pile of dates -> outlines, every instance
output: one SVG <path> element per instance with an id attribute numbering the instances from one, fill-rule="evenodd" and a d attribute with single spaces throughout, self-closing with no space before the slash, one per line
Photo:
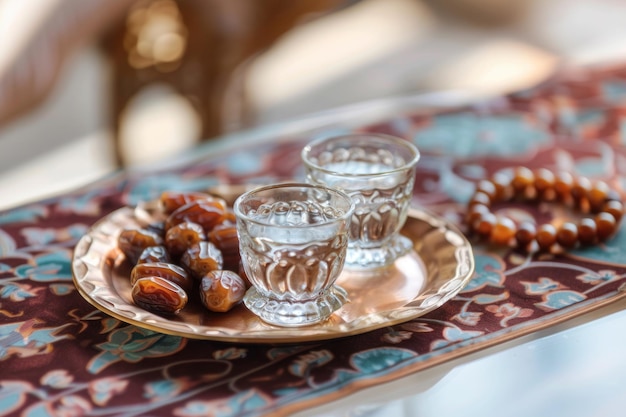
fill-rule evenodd
<path id="1" fill-rule="evenodd" d="M 133 265 L 130 275 L 130 282 L 132 286 L 132 297 L 135 304 L 149 311 L 165 314 L 176 314 L 186 306 L 190 298 L 198 294 L 201 302 L 210 312 L 226 312 L 241 301 L 249 284 L 245 276 L 237 273 L 240 269 L 240 254 L 234 214 L 223 199 L 201 192 L 179 192 L 169 191 L 163 193 L 158 200 L 158 209 L 162 219 L 142 228 L 130 228 L 122 230 L 118 238 L 118 247 Z"/>

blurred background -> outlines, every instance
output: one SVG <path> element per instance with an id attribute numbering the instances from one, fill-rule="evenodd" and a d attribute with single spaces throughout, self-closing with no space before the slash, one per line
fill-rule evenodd
<path id="1" fill-rule="evenodd" d="M 370 100 L 439 91 L 462 91 L 478 97 L 509 92 L 534 85 L 565 66 L 597 65 L 626 59 L 626 2 L 619 0 L 85 0 L 0 0 L 0 205 L 2 209 L 88 183 L 122 167 L 149 166 L 213 137 L 296 118 L 308 114 Z"/>

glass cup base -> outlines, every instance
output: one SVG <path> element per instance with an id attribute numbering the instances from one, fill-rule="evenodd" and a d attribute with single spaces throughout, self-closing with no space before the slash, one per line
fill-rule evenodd
<path id="1" fill-rule="evenodd" d="M 310 325 L 324 321 L 345 304 L 348 298 L 347 292 L 341 287 L 334 285 L 324 292 L 317 298 L 312 300 L 294 301 L 278 300 L 266 297 L 259 293 L 256 288 L 252 287 L 247 291 L 244 297 L 244 303 L 248 309 L 261 319 L 269 324 L 286 327 L 294 327 Z"/>
<path id="2" fill-rule="evenodd" d="M 349 245 L 347 251 L 345 264 L 344 268 L 348 269 L 357 270 L 372 269 L 384 267 L 393 264 L 396 259 L 410 252 L 413 247 L 413 242 L 405 236 L 397 235 L 390 239 L 388 243 L 381 247 L 367 248 Z"/>

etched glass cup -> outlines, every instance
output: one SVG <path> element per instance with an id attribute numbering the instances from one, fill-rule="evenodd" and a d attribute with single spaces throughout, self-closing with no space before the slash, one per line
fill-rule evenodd
<path id="1" fill-rule="evenodd" d="M 398 233 L 405 223 L 410 203 L 415 179 L 416 165 L 420 157 L 418 149 L 408 141 L 388 135 L 369 133 L 360 133 L 319 139 L 308 144 L 302 151 L 302 158 L 308 183 L 323 185 L 345 191 L 352 199 L 356 205 L 350 229 L 346 268 L 355 269 L 369 269 L 387 266 L 412 249 L 412 241 Z"/>
<path id="2" fill-rule="evenodd" d="M 347 292 L 335 284 L 344 266 L 348 240 L 348 230 L 354 205 L 350 198 L 343 192 L 321 186 L 294 183 L 265 186 L 244 193 L 234 203 L 243 269 L 252 285 L 243 298 L 247 308 L 268 323 L 281 326 L 303 326 L 323 321 L 347 301 Z"/>

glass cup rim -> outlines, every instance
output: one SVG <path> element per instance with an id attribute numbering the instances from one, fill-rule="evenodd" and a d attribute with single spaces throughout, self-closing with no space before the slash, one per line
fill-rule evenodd
<path id="1" fill-rule="evenodd" d="M 233 205 L 233 209 L 237 218 L 245 219 L 245 221 L 259 225 L 279 229 L 287 228 L 304 227 L 308 228 L 331 225 L 339 222 L 349 221 L 357 206 L 348 194 L 336 188 L 306 183 L 294 182 L 280 183 L 260 186 L 247 191 L 240 195 L 235 201 Z M 270 225 L 265 222 L 252 218 L 241 210 L 241 205 L 244 199 L 249 196 L 257 193 L 274 189 L 281 189 L 284 188 L 300 188 L 315 189 L 322 190 L 337 195 L 348 202 L 349 206 L 347 210 L 340 216 L 334 219 L 314 224 L 300 226 L 286 225 Z"/>
<path id="2" fill-rule="evenodd" d="M 338 176 L 353 177 L 357 178 L 378 177 L 394 174 L 408 170 L 415 166 L 419 160 L 421 156 L 419 149 L 411 142 L 396 136 L 386 134 L 365 132 L 363 133 L 353 133 L 317 138 L 305 145 L 301 152 L 301 158 L 304 164 L 323 173 Z M 329 141 L 354 138 L 359 137 L 371 137 L 390 141 L 407 149 L 413 153 L 413 157 L 403 165 L 380 173 L 351 173 L 333 170 L 328 169 L 311 161 L 309 154 L 313 147 Z"/>

